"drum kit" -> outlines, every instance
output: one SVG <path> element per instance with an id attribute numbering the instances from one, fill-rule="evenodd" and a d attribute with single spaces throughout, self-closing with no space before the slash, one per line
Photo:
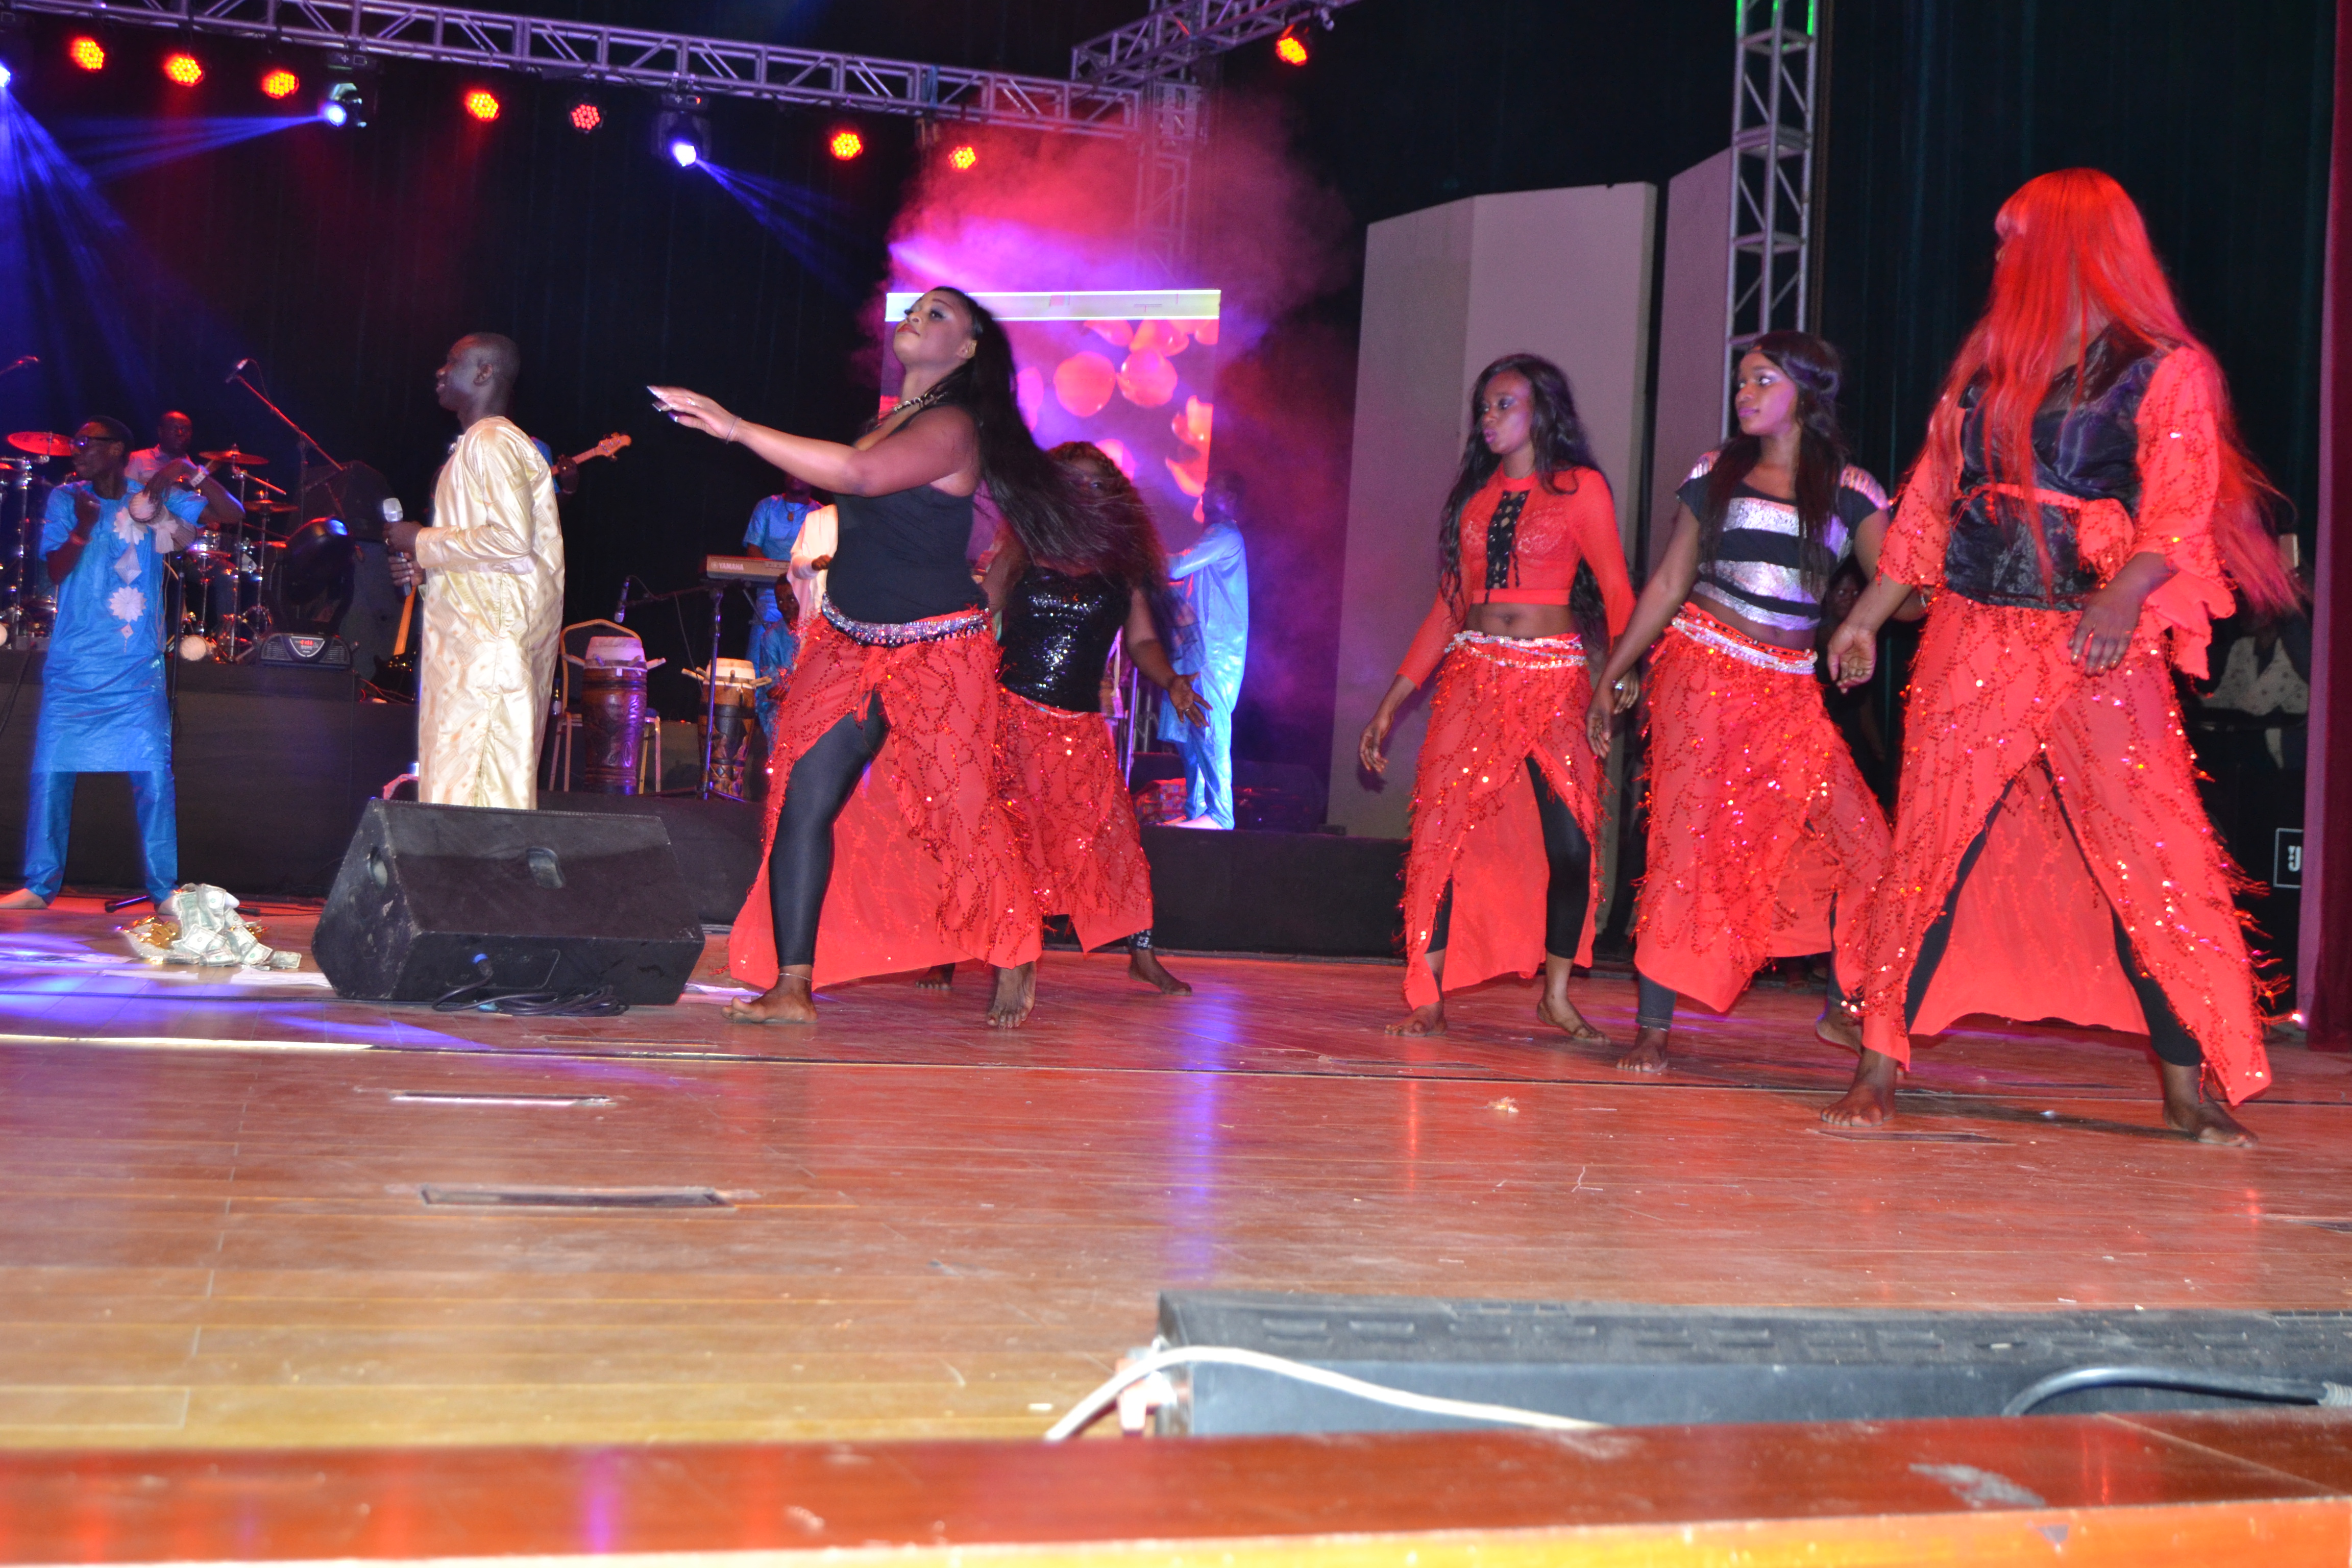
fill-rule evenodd
<path id="1" fill-rule="evenodd" d="M 316 595 L 302 567 L 322 551 L 336 557 L 343 599 L 350 598 L 348 550 L 336 551 L 342 527 L 331 518 L 305 525 L 286 493 L 253 471 L 268 466 L 268 458 L 231 447 L 227 450 L 193 454 L 194 459 L 223 478 L 244 509 L 241 520 L 228 528 L 203 528 L 170 564 L 182 588 L 177 645 L 183 658 L 234 662 L 247 656 L 284 615 L 289 593 L 306 601 Z M 17 648 L 39 645 L 54 626 L 55 602 L 38 556 L 39 517 L 33 495 L 38 468 L 74 451 L 70 437 L 43 430 L 9 434 L 5 517 L 16 524 L 14 555 L 0 565 L 6 604 L 0 610 L 0 642 Z M 333 541 L 305 540 L 321 528 L 340 537 Z"/>

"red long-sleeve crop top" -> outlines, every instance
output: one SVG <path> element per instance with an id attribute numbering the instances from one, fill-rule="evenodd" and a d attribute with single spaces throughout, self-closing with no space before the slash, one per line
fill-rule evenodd
<path id="1" fill-rule="evenodd" d="M 1465 605 L 1494 603 L 1567 605 L 1580 562 L 1591 564 L 1602 596 L 1609 633 L 1614 639 L 1629 620 L 1633 600 L 1609 484 L 1598 470 L 1580 468 L 1553 475 L 1558 491 L 1540 484 L 1537 476 L 1510 480 L 1498 470 L 1464 507 L 1460 525 L 1462 603 L 1452 601 L 1443 589 L 1411 645 L 1398 673 L 1418 686 L 1434 670 L 1452 637 L 1462 629 Z"/>

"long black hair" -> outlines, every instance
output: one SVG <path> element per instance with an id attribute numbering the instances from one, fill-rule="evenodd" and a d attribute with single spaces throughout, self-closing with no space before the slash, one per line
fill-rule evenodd
<path id="1" fill-rule="evenodd" d="M 1167 574 L 1165 548 L 1142 494 L 1108 456 L 1093 443 L 1075 440 L 1057 445 L 1047 454 L 1057 462 L 1083 473 L 1077 483 L 1090 493 L 1115 529 L 1116 549 L 1087 561 L 1052 563 L 1087 573 L 1100 573 L 1129 589 L 1142 590 L 1162 641 L 1173 659 L 1198 637 Z"/>
<path id="2" fill-rule="evenodd" d="M 937 284 L 929 291 L 950 295 L 969 316 L 976 346 L 973 353 L 936 385 L 937 402 L 964 409 L 974 421 L 983 477 L 993 501 L 1034 562 L 1079 563 L 1118 558 L 1123 547 L 1121 524 L 1036 443 L 1021 414 L 1016 393 L 1016 370 L 1010 337 L 990 311 L 960 289 Z"/>
<path id="3" fill-rule="evenodd" d="M 1439 536 L 1439 584 L 1441 594 L 1460 607 L 1466 601 L 1461 569 L 1461 521 L 1464 510 L 1497 470 L 1503 458 L 1487 447 L 1481 427 L 1481 413 L 1489 384 L 1501 374 L 1516 373 L 1526 380 L 1530 389 L 1532 435 L 1538 481 L 1549 493 L 1574 493 L 1581 482 L 1577 470 L 1599 471 L 1566 374 L 1553 363 L 1534 354 L 1512 353 L 1497 359 L 1480 371 L 1470 394 L 1470 428 L 1457 473 L 1442 514 Z M 1590 647 L 1607 647 L 1605 618 L 1597 582 L 1589 565 L 1580 562 L 1570 597 L 1571 616 Z"/>
<path id="4" fill-rule="evenodd" d="M 1836 399 L 1843 377 L 1843 360 L 1838 349 L 1822 338 L 1797 331 L 1778 331 L 1759 336 L 1744 353 L 1760 353 L 1786 375 L 1796 389 L 1800 437 L 1794 487 L 1801 537 L 1800 569 L 1806 589 L 1819 597 L 1836 562 L 1825 542 L 1848 453 L 1836 416 Z M 1702 564 L 1715 561 L 1731 501 L 1763 454 L 1762 438 L 1739 433 L 1720 447 L 1707 479 L 1698 550 Z"/>

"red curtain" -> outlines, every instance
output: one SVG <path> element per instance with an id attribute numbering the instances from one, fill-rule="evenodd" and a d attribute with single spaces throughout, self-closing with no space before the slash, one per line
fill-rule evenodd
<path id="1" fill-rule="evenodd" d="M 2352 93 L 2352 0 L 2339 0 L 2335 65 L 2336 114 L 2333 122 L 2323 344 L 2319 509 L 2314 589 L 2314 661 L 2299 970 L 2300 999 L 2315 1048 L 2352 1049 L 2352 530 L 2346 514 L 2352 502 L 2352 222 L 2347 222 L 2347 175 L 2352 175 L 2352 118 L 2341 110 Z"/>

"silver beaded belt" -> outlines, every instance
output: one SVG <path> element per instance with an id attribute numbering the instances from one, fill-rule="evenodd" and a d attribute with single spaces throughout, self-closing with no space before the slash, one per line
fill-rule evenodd
<path id="1" fill-rule="evenodd" d="M 828 599 L 822 604 L 822 615 L 835 628 L 862 646 L 892 647 L 946 639 L 989 627 L 989 611 L 980 608 L 904 623 L 868 623 L 845 616 Z"/>
<path id="2" fill-rule="evenodd" d="M 1669 628 L 1719 653 L 1756 667 L 1785 674 L 1811 675 L 1817 666 L 1818 654 L 1811 651 L 1772 649 L 1717 630 L 1699 618 L 1685 613 L 1678 613 Z"/>
<path id="3" fill-rule="evenodd" d="M 1526 639 L 1465 631 L 1456 632 L 1447 647 L 1464 647 L 1477 653 L 1489 648 L 1516 655 L 1509 662 L 1525 668 L 1584 668 L 1586 665 L 1580 637 L 1574 633 Z"/>

